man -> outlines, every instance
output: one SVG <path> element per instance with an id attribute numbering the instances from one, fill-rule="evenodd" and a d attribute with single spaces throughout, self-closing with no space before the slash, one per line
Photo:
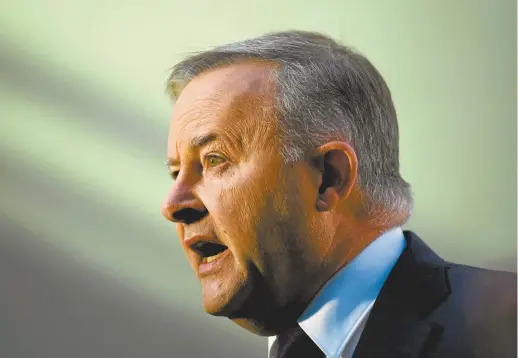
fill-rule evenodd
<path id="1" fill-rule="evenodd" d="M 353 357 L 357 358 L 398 357 L 516 357 L 516 278 L 514 274 L 484 270 L 445 262 L 412 232 L 403 232 L 400 228 L 410 216 L 412 201 L 409 185 L 399 176 L 398 125 L 390 92 L 380 74 L 365 57 L 320 34 L 295 31 L 271 34 L 221 47 L 189 57 L 174 67 L 168 82 L 168 90 L 176 102 L 170 128 L 167 164 L 174 182 L 163 204 L 163 216 L 175 223 L 182 246 L 202 286 L 204 308 L 209 314 L 227 317 L 240 326 L 256 334 L 269 336 L 269 357 Z"/>

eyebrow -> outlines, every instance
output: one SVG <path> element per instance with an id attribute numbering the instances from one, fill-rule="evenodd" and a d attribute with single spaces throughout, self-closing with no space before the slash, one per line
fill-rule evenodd
<path id="1" fill-rule="evenodd" d="M 203 135 L 197 136 L 192 138 L 189 142 L 190 147 L 194 149 L 198 149 L 206 145 L 211 142 L 215 141 L 218 137 L 216 133 L 208 133 Z"/>
<path id="2" fill-rule="evenodd" d="M 210 132 L 205 134 L 197 136 L 194 137 L 189 140 L 189 147 L 192 149 L 199 149 L 214 141 L 218 139 L 218 135 L 216 133 Z M 180 164 L 179 160 L 173 158 L 169 158 L 165 161 L 166 166 L 175 166 Z"/>

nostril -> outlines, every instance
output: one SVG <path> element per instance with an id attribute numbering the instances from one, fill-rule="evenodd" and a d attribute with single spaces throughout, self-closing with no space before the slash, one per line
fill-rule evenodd
<path id="1" fill-rule="evenodd" d="M 208 214 L 207 210 L 200 211 L 195 209 L 190 208 L 186 208 L 178 211 L 172 214 L 173 221 L 182 222 L 186 224 L 189 224 L 200 220 Z"/>

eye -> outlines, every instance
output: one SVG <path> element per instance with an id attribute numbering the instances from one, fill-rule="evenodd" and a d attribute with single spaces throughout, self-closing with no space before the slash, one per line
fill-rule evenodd
<path id="1" fill-rule="evenodd" d="M 173 180 L 177 180 L 176 179 L 180 173 L 180 171 L 178 170 L 174 170 L 169 168 L 168 170 L 169 174 L 169 175 Z"/>
<path id="2" fill-rule="evenodd" d="M 172 164 L 171 161 L 172 160 L 166 160 L 164 163 L 170 176 L 173 180 L 176 180 L 179 174 L 179 170 L 176 164 Z"/>
<path id="3" fill-rule="evenodd" d="M 205 162 L 206 166 L 210 168 L 215 167 L 225 162 L 226 161 L 222 158 L 218 156 L 214 155 L 209 155 L 205 157 Z"/>

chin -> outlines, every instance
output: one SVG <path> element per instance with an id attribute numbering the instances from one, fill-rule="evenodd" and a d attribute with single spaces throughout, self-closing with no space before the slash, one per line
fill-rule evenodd
<path id="1" fill-rule="evenodd" d="M 272 295 L 259 275 L 253 269 L 242 271 L 242 275 L 237 275 L 233 277 L 229 274 L 220 276 L 220 278 L 212 277 L 208 277 L 201 280 L 202 285 L 203 305 L 205 312 L 213 316 L 226 317 L 239 326 L 254 334 L 261 336 L 270 336 L 276 334 L 275 326 L 271 324 L 279 319 L 272 305 Z"/>
<path id="2" fill-rule="evenodd" d="M 215 316 L 227 317 L 229 318 L 241 311 L 249 297 L 251 292 L 251 287 L 246 280 L 220 280 L 207 278 L 202 280 L 202 294 L 203 306 L 206 313 Z"/>
<path id="3" fill-rule="evenodd" d="M 203 298 L 203 308 L 206 313 L 213 316 L 220 317 L 228 317 L 232 315 L 232 310 L 228 303 L 223 299 L 211 299 Z"/>
<path id="4" fill-rule="evenodd" d="M 273 330 L 269 329 L 263 324 L 264 323 L 254 319 L 248 318 L 239 317 L 241 318 L 230 318 L 232 322 L 239 326 L 256 335 L 267 337 L 272 336 L 278 334 Z"/>
<path id="5" fill-rule="evenodd" d="M 272 336 L 278 334 L 279 330 L 276 325 L 280 315 L 274 314 L 272 315 L 269 309 L 268 300 L 263 297 L 263 299 L 257 299 L 263 295 L 257 295 L 257 291 L 252 294 L 240 296 L 234 296 L 232 300 L 223 300 L 219 299 L 215 300 L 204 300 L 204 308 L 207 313 L 214 316 L 225 317 L 229 319 L 237 325 L 256 335 L 263 336 Z"/>

